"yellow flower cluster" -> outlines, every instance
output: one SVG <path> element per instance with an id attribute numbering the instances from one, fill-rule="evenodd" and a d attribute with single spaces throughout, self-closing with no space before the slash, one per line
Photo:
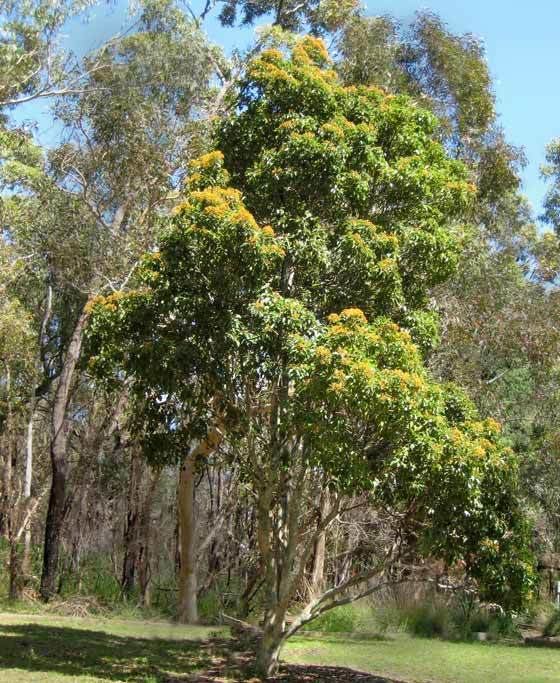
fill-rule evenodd
<path id="1" fill-rule="evenodd" d="M 199 169 L 206 169 L 214 167 L 223 164 L 224 156 L 222 152 L 216 150 L 200 156 L 191 161 L 192 162 L 188 165 L 193 172 Z"/>
<path id="2" fill-rule="evenodd" d="M 378 270 L 384 273 L 389 273 L 395 270 L 396 263 L 394 259 L 390 258 L 384 258 L 377 264 Z"/>
<path id="3" fill-rule="evenodd" d="M 244 207 L 240 207 L 232 214 L 231 219 L 234 223 L 240 224 L 244 224 L 253 228 L 255 230 L 258 226 L 256 221 L 250 212 Z"/>
<path id="4" fill-rule="evenodd" d="M 499 434 L 501 431 L 501 424 L 495 420 L 491 418 L 487 418 L 484 422 L 484 426 L 485 426 L 487 430 L 494 434 Z"/>
<path id="5" fill-rule="evenodd" d="M 329 55 L 325 44 L 321 39 L 310 36 L 306 36 L 298 41 L 292 52 L 292 58 L 295 64 L 305 65 L 324 64 L 330 61 Z"/>
<path id="6" fill-rule="evenodd" d="M 186 201 L 182 201 L 184 202 L 181 202 L 172 209 L 172 213 L 173 215 L 177 215 L 187 211 L 193 210 L 193 206 L 190 202 Z"/>
<path id="7" fill-rule="evenodd" d="M 277 63 L 283 61 L 284 57 L 282 53 L 279 49 L 275 48 L 268 48 L 261 53 L 260 57 L 263 61 L 268 62 Z"/>
<path id="8" fill-rule="evenodd" d="M 391 376 L 398 381 L 398 383 L 401 389 L 413 389 L 419 391 L 426 388 L 426 384 L 423 378 L 419 375 L 415 373 L 407 372 L 397 368 L 390 371 Z"/>
<path id="9" fill-rule="evenodd" d="M 258 82 L 270 82 L 275 83 L 282 82 L 287 85 L 295 85 L 297 82 L 295 78 L 286 70 L 271 62 L 259 58 L 251 62 L 251 63 L 248 69 L 248 76 Z"/>
<path id="10" fill-rule="evenodd" d="M 340 314 L 340 320 L 345 321 L 359 322 L 367 325 L 367 319 L 365 315 L 361 309 L 355 307 L 344 309 Z"/>
<path id="11" fill-rule="evenodd" d="M 332 357 L 332 352 L 326 347 L 321 345 L 316 348 L 315 352 L 315 356 L 320 364 L 324 364 L 328 363 Z"/>
<path id="12" fill-rule="evenodd" d="M 354 364 L 354 370 L 365 379 L 369 381 L 374 377 L 375 373 L 370 363 L 366 361 L 360 361 Z"/>
<path id="13" fill-rule="evenodd" d="M 346 378 L 345 374 L 342 370 L 338 369 L 334 371 L 333 376 L 334 380 L 329 384 L 330 391 L 336 394 L 342 393 L 346 387 Z"/>
<path id="14" fill-rule="evenodd" d="M 321 126 L 321 132 L 330 135 L 334 136 L 337 140 L 341 140 L 344 138 L 345 134 L 344 130 L 337 124 L 331 122 L 327 122 Z"/>
<path id="15" fill-rule="evenodd" d="M 210 187 L 199 191 L 194 191 L 189 195 L 194 201 L 198 202 L 204 206 L 218 206 L 225 203 L 229 205 L 234 204 L 239 204 L 241 201 L 241 193 L 237 190 L 230 188 Z"/>
<path id="16" fill-rule="evenodd" d="M 117 306 L 120 301 L 130 295 L 130 293 L 119 291 L 117 291 L 105 297 L 103 296 L 96 296 L 87 303 L 85 309 L 88 314 L 97 306 L 100 306 L 111 312 L 115 312 L 117 310 Z"/>

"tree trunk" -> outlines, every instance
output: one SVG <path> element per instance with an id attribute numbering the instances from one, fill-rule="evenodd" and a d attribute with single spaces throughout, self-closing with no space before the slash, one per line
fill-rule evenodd
<path id="1" fill-rule="evenodd" d="M 73 383 L 75 370 L 80 356 L 84 329 L 89 313 L 87 303 L 75 326 L 68 348 L 55 393 L 52 414 L 50 454 L 52 469 L 52 480 L 45 529 L 43 564 L 40 593 L 43 600 L 48 601 L 55 592 L 55 588 L 60 548 L 60 540 L 65 513 L 66 493 L 68 474 L 67 450 L 71 426 L 71 418 L 67 416 L 70 399 L 70 393 Z"/>
<path id="2" fill-rule="evenodd" d="M 178 503 L 177 508 L 180 551 L 178 619 L 180 623 L 197 623 L 198 619 L 197 600 L 197 580 L 196 565 L 197 561 L 196 550 L 197 531 L 194 505 L 196 462 L 199 457 L 206 457 L 217 449 L 223 438 L 223 433 L 219 426 L 212 426 L 205 438 L 185 457 L 180 471 L 178 493 Z"/>
<path id="3" fill-rule="evenodd" d="M 15 601 L 20 600 L 23 595 L 23 577 L 21 565 L 21 559 L 17 543 L 11 541 L 10 548 L 9 573 L 9 599 Z"/>
<path id="4" fill-rule="evenodd" d="M 130 597 L 134 590 L 136 583 L 136 572 L 139 562 L 140 508 L 141 486 L 145 467 L 141 456 L 133 452 L 131 460 L 129 486 L 127 504 L 127 516 L 124 537 L 124 553 L 121 584 L 123 595 Z"/>
<path id="5" fill-rule="evenodd" d="M 282 635 L 283 629 L 283 624 L 282 620 L 274 621 L 272 620 L 265 626 L 262 638 L 257 649 L 256 664 L 257 674 L 265 679 L 276 674 L 279 664 L 279 657 L 284 640 Z"/>
<path id="6" fill-rule="evenodd" d="M 140 544 L 141 550 L 139 558 L 138 579 L 140 593 L 141 604 L 149 608 L 151 602 L 150 593 L 150 580 L 151 576 L 150 567 L 151 535 L 151 521 L 152 507 L 156 491 L 161 475 L 161 469 L 152 473 L 150 483 L 143 502 L 140 518 Z"/>
<path id="7" fill-rule="evenodd" d="M 33 467 L 33 431 L 35 415 L 35 400 L 32 398 L 32 405 L 29 419 L 27 427 L 26 446 L 25 481 L 24 482 L 24 502 L 29 504 L 31 497 L 32 471 Z M 24 543 L 24 548 L 22 566 L 22 573 L 27 576 L 31 573 L 31 519 L 25 526 Z"/>
<path id="8" fill-rule="evenodd" d="M 66 458 L 59 459 L 51 455 L 52 469 L 52 481 L 45 528 L 43 563 L 40 592 L 42 598 L 47 601 L 54 595 L 56 582 L 60 548 L 60 537 L 62 529 L 65 510 L 67 474 L 67 467 Z"/>
<path id="9" fill-rule="evenodd" d="M 326 531 L 323 530 L 317 538 L 314 549 L 313 564 L 310 591 L 311 595 L 316 595 L 322 593 L 324 586 L 324 571 L 326 543 Z M 321 493 L 320 512 L 320 523 L 329 514 L 329 497 L 328 490 L 326 489 Z"/>
<path id="10" fill-rule="evenodd" d="M 197 598 L 197 582 L 195 548 L 196 538 L 196 520 L 194 508 L 196 453 L 196 448 L 185 459 L 180 471 L 178 494 L 178 512 L 180 551 L 179 586 L 178 619 L 180 623 L 194 624 L 198 621 Z"/>

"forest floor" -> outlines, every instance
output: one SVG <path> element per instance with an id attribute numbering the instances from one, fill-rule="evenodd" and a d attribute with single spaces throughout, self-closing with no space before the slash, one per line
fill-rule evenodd
<path id="1" fill-rule="evenodd" d="M 257 682 L 250 672 L 251 653 L 240 650 L 225 632 L 206 627 L 182 627 L 163 622 L 96 618 L 83 618 L 5 613 L 0 615 L 0 681 L 8 683 L 90 683 L 106 681 L 149 683 L 228 683 L 232 681 Z M 464 644 L 412 638 L 401 635 L 365 640 L 357 640 L 334 635 L 317 637 L 310 635 L 293 639 L 285 649 L 283 666 L 275 682 L 338 683 L 481 683 L 492 680 L 501 683 L 558 683 L 560 679 L 560 650 L 481 643 Z"/>

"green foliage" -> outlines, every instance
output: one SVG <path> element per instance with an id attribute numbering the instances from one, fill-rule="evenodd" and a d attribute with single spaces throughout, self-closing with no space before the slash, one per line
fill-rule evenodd
<path id="1" fill-rule="evenodd" d="M 387 628 L 403 630 L 415 636 L 425 638 L 439 638 L 452 641 L 463 640 L 472 640 L 475 634 L 479 632 L 486 632 L 488 640 L 498 640 L 504 638 L 513 638 L 517 640 L 520 636 L 519 629 L 513 616 L 508 613 L 491 612 L 481 607 L 475 607 L 466 611 L 459 602 L 445 603 L 436 598 L 428 602 L 406 608 L 385 610 L 385 624 Z"/>
<path id="2" fill-rule="evenodd" d="M 351 633 L 355 631 L 360 619 L 360 616 L 355 605 L 350 604 L 335 608 L 326 612 L 318 618 L 304 627 L 304 630 L 319 631 L 327 633 Z"/>
<path id="3" fill-rule="evenodd" d="M 305 0 L 301 2 L 294 0 L 281 1 L 277 0 L 220 0 L 221 9 L 219 15 L 222 25 L 233 26 L 238 22 L 244 25 L 252 24 L 261 17 L 270 17 L 275 25 L 285 30 L 297 32 L 306 29 L 318 34 L 322 34 L 336 31 L 358 11 L 358 3 L 354 0 Z"/>
<path id="4" fill-rule="evenodd" d="M 551 184 L 547 191 L 544 201 L 544 213 L 542 218 L 554 228 L 558 233 L 560 230 L 560 140 L 554 140 L 546 147 L 546 163 L 542 168 L 542 174 Z"/>
<path id="5" fill-rule="evenodd" d="M 495 422 L 479 420 L 464 396 L 431 380 L 405 323 L 426 349 L 437 331 L 428 307 L 429 289 L 449 276 L 457 259 L 457 245 L 451 225 L 467 210 L 473 193 L 464 165 L 449 158 L 434 137 L 437 119 L 405 97 L 391 97 L 374 88 L 342 86 L 333 72 L 323 43 L 306 37 L 296 44 L 290 56 L 277 49 L 267 50 L 250 62 L 234 111 L 216 130 L 216 150 L 195 162 L 185 198 L 162 230 L 158 252 L 147 254 L 137 272 L 135 291 L 94 300 L 90 333 L 94 368 L 108 374 L 123 370 L 133 377 L 137 394 L 154 397 L 149 408 L 148 452 L 167 459 L 191 438 L 202 435 L 208 422 L 230 414 L 230 438 L 251 482 L 251 434 L 258 433 L 266 446 L 258 455 L 265 470 L 277 475 L 297 456 L 276 447 L 276 429 L 285 443 L 301 440 L 304 467 L 320 467 L 333 489 L 349 494 L 368 492 L 380 503 L 397 511 L 415 509 L 412 523 L 421 551 L 454 563 L 464 560 L 468 572 L 479 581 L 482 593 L 514 606 L 530 596 L 533 582 L 531 555 L 525 550 L 528 536 L 518 502 L 516 463 Z M 271 393 L 278 410 L 275 429 L 270 430 Z"/>

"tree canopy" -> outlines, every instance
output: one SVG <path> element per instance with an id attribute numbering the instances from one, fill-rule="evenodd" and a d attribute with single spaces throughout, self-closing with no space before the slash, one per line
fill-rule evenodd
<path id="1" fill-rule="evenodd" d="M 478 419 L 474 408 L 456 388 L 436 384 L 424 368 L 420 347 L 429 348 L 438 329 L 428 299 L 430 288 L 448 278 L 457 260 L 456 228 L 475 192 L 463 163 L 450 158 L 435 137 L 436 118 L 405 96 L 391 96 L 374 87 L 341 85 L 323 44 L 315 38 L 303 38 L 288 55 L 277 49 L 266 50 L 250 62 L 232 113 L 216 128 L 214 150 L 191 163 L 184 199 L 162 229 L 157 250 L 144 256 L 133 291 L 94 300 L 90 330 L 98 370 L 127 372 L 141 396 L 149 395 L 165 428 L 185 444 L 231 414 L 224 436 L 243 465 L 259 511 L 261 559 L 268 595 L 261 667 L 271 672 L 281 643 L 292 631 L 281 626 L 310 548 L 301 538 L 310 521 L 304 510 L 312 477 L 320 476 L 340 501 L 367 493 L 375 504 L 400 514 L 416 553 L 441 557 L 451 564 L 463 561 L 486 594 L 521 602 L 533 584 L 524 523 L 517 503 L 515 459 L 501 440 L 497 423 Z M 339 586 L 304 609 L 299 625 L 337 602 L 347 586 Z M 285 526 L 285 541 L 273 525 Z M 384 562 L 375 574 L 388 571 Z M 285 552 L 277 562 L 279 544 Z"/>

